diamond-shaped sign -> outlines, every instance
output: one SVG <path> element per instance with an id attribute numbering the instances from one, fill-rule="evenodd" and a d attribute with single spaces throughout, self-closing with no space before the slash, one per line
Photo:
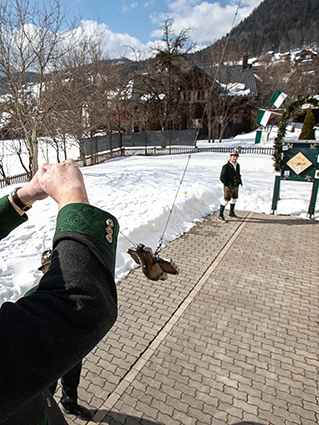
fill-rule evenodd
<path id="1" fill-rule="evenodd" d="M 297 154 L 287 162 L 287 165 L 298 175 L 312 165 L 312 163 L 305 155 L 300 152 Z"/>

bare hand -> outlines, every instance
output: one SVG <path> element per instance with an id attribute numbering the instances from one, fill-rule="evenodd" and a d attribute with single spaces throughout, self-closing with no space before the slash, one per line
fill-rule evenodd
<path id="1" fill-rule="evenodd" d="M 44 191 L 40 185 L 39 180 L 39 170 L 34 176 L 31 181 L 24 186 L 19 189 L 18 194 L 19 197 L 21 201 L 25 204 L 29 205 L 36 201 L 36 200 L 40 200 L 45 199 L 48 195 L 48 194 L 44 192 Z"/>
<path id="2" fill-rule="evenodd" d="M 37 171 L 32 180 L 18 190 L 18 196 L 21 201 L 24 205 L 28 205 L 31 206 L 36 200 L 40 200 L 44 199 L 48 196 L 43 190 L 39 182 L 39 175 Z M 22 216 L 24 213 L 24 211 L 14 203 L 11 194 L 10 194 L 8 199 L 11 204 L 16 211 Z"/>
<path id="3" fill-rule="evenodd" d="M 66 162 L 57 164 L 43 164 L 38 171 L 39 175 L 39 183 L 43 191 L 54 199 L 59 205 L 59 209 L 60 209 L 67 204 L 74 203 L 89 203 L 86 190 L 84 183 L 83 176 L 76 164 L 72 159 L 68 159 Z"/>

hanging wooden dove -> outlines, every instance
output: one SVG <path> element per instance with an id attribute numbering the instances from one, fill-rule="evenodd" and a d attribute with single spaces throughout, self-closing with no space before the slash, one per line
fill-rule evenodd
<path id="1" fill-rule="evenodd" d="M 152 249 L 142 244 L 137 245 L 133 245 L 126 251 L 129 253 L 136 263 L 141 265 L 142 270 L 145 276 L 154 281 L 167 279 L 167 273 L 176 275 L 180 273 L 177 267 L 171 259 L 163 259 L 156 255 L 154 255 Z"/>

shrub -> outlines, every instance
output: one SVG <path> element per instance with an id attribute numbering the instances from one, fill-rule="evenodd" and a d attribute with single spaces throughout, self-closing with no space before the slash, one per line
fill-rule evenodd
<path id="1" fill-rule="evenodd" d="M 315 120 L 313 112 L 311 107 L 309 107 L 307 111 L 306 117 L 305 117 L 303 125 L 302 130 L 299 137 L 300 140 L 315 140 L 315 128 L 314 130 L 315 124 Z"/>

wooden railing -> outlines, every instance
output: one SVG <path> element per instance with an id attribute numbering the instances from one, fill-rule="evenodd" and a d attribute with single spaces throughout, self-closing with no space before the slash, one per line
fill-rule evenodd
<path id="1" fill-rule="evenodd" d="M 31 173 L 23 173 L 25 174 L 21 174 L 5 178 L 0 180 L 0 188 L 2 188 L 6 186 L 19 184 L 20 183 L 24 183 L 30 181 L 31 177 Z"/>
<path id="2" fill-rule="evenodd" d="M 186 154 L 202 152 L 231 153 L 234 149 L 233 147 L 212 146 L 204 147 L 183 146 L 179 147 L 169 147 L 135 148 L 123 148 L 100 154 L 96 154 L 86 158 L 87 165 L 93 165 L 114 157 L 123 156 L 143 155 L 150 156 L 155 156 L 179 154 Z M 241 155 L 249 153 L 254 154 L 273 155 L 275 149 L 271 147 L 242 147 L 237 149 Z"/>
<path id="3" fill-rule="evenodd" d="M 133 148 L 120 148 L 107 152 L 93 155 L 80 159 L 75 160 L 75 161 L 79 167 L 89 166 L 101 163 L 116 157 L 133 156 L 138 155 L 155 156 L 179 154 L 189 154 L 203 152 L 230 153 L 235 148 L 231 147 L 213 146 L 204 147 L 184 146 L 179 147 L 171 147 Z M 11 185 L 15 185 L 21 183 L 29 182 L 31 178 L 31 173 L 25 173 L 2 179 L 0 181 L 0 188 Z M 275 149 L 271 147 L 242 147 L 238 149 L 240 154 L 245 154 L 247 153 L 254 154 L 273 155 Z"/>
<path id="4" fill-rule="evenodd" d="M 274 147 L 239 147 L 238 149 L 241 154 L 245 154 L 250 153 L 254 154 L 273 155 L 274 151 Z M 213 146 L 211 147 L 199 147 L 198 150 L 200 152 L 222 152 L 229 153 L 235 149 L 232 147 Z"/>

